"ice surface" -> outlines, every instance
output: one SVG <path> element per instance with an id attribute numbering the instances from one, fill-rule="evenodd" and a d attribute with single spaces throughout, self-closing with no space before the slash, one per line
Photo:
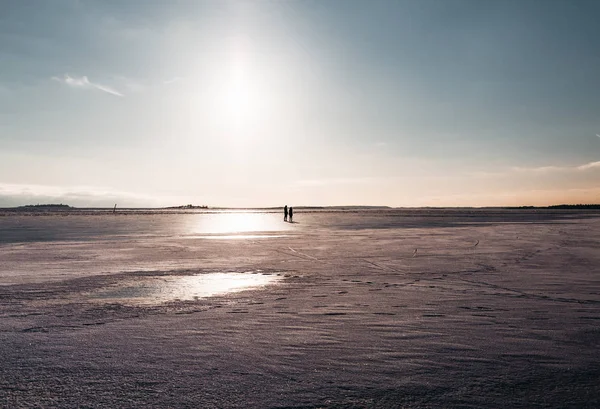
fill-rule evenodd
<path id="1" fill-rule="evenodd" d="M 153 305 L 167 302 L 192 300 L 257 288 L 276 282 L 281 278 L 277 275 L 253 274 L 249 272 L 242 273 L 212 273 L 178 276 L 162 276 L 154 277 L 148 276 L 140 278 L 119 280 L 118 284 L 98 289 L 90 294 L 89 299 L 104 302 L 117 302 L 136 305 L 140 304 Z"/>
<path id="2" fill-rule="evenodd" d="M 115 407 L 294 408 L 399 407 L 410 408 L 455 407 L 466 408 L 497 407 L 600 408 L 600 213 L 575 211 L 421 209 L 403 210 L 295 213 L 296 224 L 284 223 L 280 213 L 259 213 L 253 222 L 242 223 L 245 214 L 219 215 L 223 228 L 211 228 L 206 214 L 118 213 L 114 215 L 97 212 L 36 215 L 0 214 L 0 407 Z M 167 303 L 150 291 L 142 303 L 127 303 L 120 293 L 98 301 L 92 295 L 141 283 L 178 283 L 221 272 L 279 278 L 277 285 L 207 297 L 170 297 Z"/>

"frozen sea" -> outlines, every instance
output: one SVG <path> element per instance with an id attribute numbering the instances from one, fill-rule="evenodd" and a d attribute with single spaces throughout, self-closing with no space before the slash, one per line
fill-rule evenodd
<path id="1" fill-rule="evenodd" d="M 354 210 L 340 211 L 295 211 L 293 223 L 286 223 L 278 211 L 200 211 L 80 210 L 37 212 L 0 210 L 0 407 L 134 408 L 600 408 L 600 212 L 579 210 L 493 209 Z"/>

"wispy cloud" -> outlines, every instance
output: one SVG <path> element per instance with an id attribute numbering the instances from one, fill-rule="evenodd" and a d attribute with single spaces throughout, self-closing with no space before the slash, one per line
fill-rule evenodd
<path id="1" fill-rule="evenodd" d="M 566 171 L 584 171 L 597 168 L 600 168 L 600 161 L 596 161 L 576 166 L 553 166 L 531 167 L 513 167 L 512 170 L 517 172 L 538 173 L 546 173 Z"/>
<path id="2" fill-rule="evenodd" d="M 553 166 L 543 166 L 539 167 L 514 167 L 510 169 L 516 172 L 537 173 L 546 173 L 559 171 L 573 169 L 569 167 Z"/>
<path id="3" fill-rule="evenodd" d="M 114 189 L 92 186 L 53 186 L 45 185 L 0 183 L 0 207 L 4 207 L 43 203 L 62 203 L 82 207 L 111 207 L 116 203 L 127 206 L 153 206 L 179 202 L 167 200 L 170 198 L 160 198 L 136 193 L 113 190 Z"/>
<path id="4" fill-rule="evenodd" d="M 600 134 L 596 134 L 596 136 L 600 138 Z"/>
<path id="5" fill-rule="evenodd" d="M 309 180 L 302 180 L 296 181 L 296 184 L 300 186 L 320 186 L 341 185 L 364 184 L 369 184 L 374 183 L 381 182 L 381 178 L 363 177 L 362 178 L 329 178 Z"/>
<path id="6" fill-rule="evenodd" d="M 537 175 L 542 176 L 555 174 L 557 173 L 570 174 L 595 170 L 600 170 L 600 160 L 579 165 L 565 166 L 559 166 L 553 165 L 534 167 L 513 167 L 506 169 L 499 169 L 495 171 L 480 170 L 478 171 L 467 172 L 466 175 L 475 178 L 492 178 L 513 177 L 517 174 L 525 175 Z"/>
<path id="7" fill-rule="evenodd" d="M 134 93 L 138 93 L 146 91 L 151 85 L 146 80 L 137 78 L 133 78 L 119 75 L 120 76 L 114 76 L 112 79 L 113 84 L 116 84 L 118 89 L 126 90 L 127 95 Z"/>
<path id="8" fill-rule="evenodd" d="M 507 175 L 506 171 L 470 171 L 472 172 L 467 172 L 466 175 L 476 178 L 487 178 L 502 177 Z"/>
<path id="9" fill-rule="evenodd" d="M 591 162 L 577 167 L 578 170 L 586 170 L 596 168 L 600 168 L 600 161 L 595 161 L 597 162 Z"/>
<path id="10" fill-rule="evenodd" d="M 66 73 L 63 77 L 52 77 L 52 79 L 66 85 L 74 88 L 87 89 L 94 89 L 102 91 L 116 96 L 123 97 L 124 95 L 116 90 L 106 85 L 101 84 L 90 81 L 87 76 L 77 77 L 73 77 Z"/>
<path id="11" fill-rule="evenodd" d="M 163 84 L 168 85 L 172 84 L 179 81 L 183 80 L 183 78 L 181 77 L 176 76 L 172 78 L 167 80 L 163 81 Z"/>

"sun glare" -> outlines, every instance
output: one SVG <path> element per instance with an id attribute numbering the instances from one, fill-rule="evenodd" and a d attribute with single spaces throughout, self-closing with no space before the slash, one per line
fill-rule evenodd
<path id="1" fill-rule="evenodd" d="M 238 144 L 246 140 L 256 139 L 264 122 L 266 111 L 265 97 L 260 86 L 260 79 L 247 58 L 243 53 L 239 53 L 232 60 L 223 80 L 222 86 L 218 98 L 218 108 L 221 125 L 232 143 Z"/>
<path id="2" fill-rule="evenodd" d="M 250 124 L 255 115 L 252 102 L 253 96 L 247 79 L 243 75 L 239 75 L 233 78 L 226 88 L 223 95 L 223 109 L 226 119 L 230 121 L 235 128 L 242 128 Z"/>
<path id="3" fill-rule="evenodd" d="M 203 214 L 193 219 L 188 228 L 189 234 L 194 235 L 200 234 L 225 235 L 253 232 L 258 233 L 285 231 L 291 228 L 288 223 L 283 223 L 279 214 L 247 212 L 226 212 L 222 213 Z"/>

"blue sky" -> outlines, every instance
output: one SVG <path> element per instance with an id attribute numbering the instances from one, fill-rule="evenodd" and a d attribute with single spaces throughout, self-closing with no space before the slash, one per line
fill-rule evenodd
<path id="1" fill-rule="evenodd" d="M 600 26 L 598 1 L 477 1 L 455 0 L 383 1 L 87 1 L 79 0 L 0 2 L 0 206 L 56 201 L 81 206 L 156 206 L 192 203 L 219 206 L 331 205 L 352 204 L 403 206 L 478 206 L 600 202 Z"/>

